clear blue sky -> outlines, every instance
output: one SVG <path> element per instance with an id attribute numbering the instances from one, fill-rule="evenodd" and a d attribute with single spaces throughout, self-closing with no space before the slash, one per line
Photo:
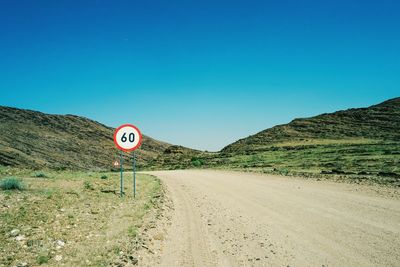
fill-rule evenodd
<path id="1" fill-rule="evenodd" d="M 136 124 L 145 134 L 164 141 L 200 149 L 217 150 L 231 142 L 277 124 L 287 123 L 293 119 L 346 108 L 368 106 L 400 95 L 400 1 L 297 1 L 204 1 L 46 1 L 34 0 L 28 1 L 0 0 L 0 104 L 50 113 L 83 115 L 114 127 L 127 122 Z"/>

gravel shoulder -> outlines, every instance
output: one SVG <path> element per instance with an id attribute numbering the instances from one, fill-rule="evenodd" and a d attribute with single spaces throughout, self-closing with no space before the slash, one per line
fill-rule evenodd
<path id="1" fill-rule="evenodd" d="M 378 187 L 347 184 L 246 173 L 208 170 L 185 170 L 183 171 L 162 171 L 149 173 L 160 178 L 165 186 L 172 207 L 166 220 L 158 222 L 165 231 L 165 236 L 157 249 L 157 264 L 163 266 L 327 266 L 397 266 L 400 261 L 400 201 L 398 189 L 387 189 Z"/>

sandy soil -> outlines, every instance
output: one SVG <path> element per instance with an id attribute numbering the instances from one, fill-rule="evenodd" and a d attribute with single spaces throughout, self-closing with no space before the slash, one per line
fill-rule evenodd
<path id="1" fill-rule="evenodd" d="M 161 244 L 160 252 L 157 256 L 157 264 L 163 266 L 400 266 L 400 208 L 399 191 L 395 189 L 386 191 L 371 187 L 338 183 L 235 172 L 187 170 L 189 171 L 172 171 L 150 172 L 162 179 L 173 205 L 168 223 L 162 222 L 167 231 L 165 239 Z"/>

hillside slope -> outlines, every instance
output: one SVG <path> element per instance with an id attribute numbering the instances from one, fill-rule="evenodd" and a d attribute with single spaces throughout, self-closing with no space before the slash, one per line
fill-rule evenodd
<path id="1" fill-rule="evenodd" d="M 210 154 L 203 153 L 198 159 L 206 167 L 241 170 L 304 176 L 321 177 L 332 179 L 343 179 L 358 182 L 362 181 L 400 186 L 400 98 L 395 98 L 367 108 L 350 109 L 303 119 L 296 119 L 286 125 L 279 125 L 238 141 L 227 146 L 218 153 Z"/>
<path id="2" fill-rule="evenodd" d="M 367 139 L 391 141 L 400 141 L 400 97 L 388 100 L 380 104 L 365 108 L 359 108 L 340 111 L 328 114 L 324 114 L 310 118 L 300 119 L 296 119 L 289 123 L 284 125 L 279 125 L 238 141 L 225 147 L 222 151 L 227 152 L 256 151 L 270 145 L 285 142 L 303 142 L 307 140 L 312 140 L 331 139 L 335 140 L 352 139 Z"/>
<path id="3" fill-rule="evenodd" d="M 113 143 L 113 135 L 114 129 L 92 120 L 82 117 L 71 115 L 52 115 L 39 112 L 8 107 L 0 106 L 0 165 L 33 168 L 74 169 L 109 169 L 112 165 L 112 161 L 118 158 L 118 152 Z M 166 143 L 158 141 L 144 135 L 142 146 L 137 152 L 139 165 L 145 165 L 162 154 L 170 145 Z"/>

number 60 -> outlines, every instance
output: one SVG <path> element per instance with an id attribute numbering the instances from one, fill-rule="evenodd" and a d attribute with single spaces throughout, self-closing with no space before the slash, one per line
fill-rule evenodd
<path id="1" fill-rule="evenodd" d="M 123 142 L 126 142 L 128 139 L 129 137 L 129 142 L 133 142 L 135 141 L 135 137 L 134 133 L 130 133 L 127 139 L 126 134 L 127 133 L 124 133 L 121 138 L 122 143 Z"/>

